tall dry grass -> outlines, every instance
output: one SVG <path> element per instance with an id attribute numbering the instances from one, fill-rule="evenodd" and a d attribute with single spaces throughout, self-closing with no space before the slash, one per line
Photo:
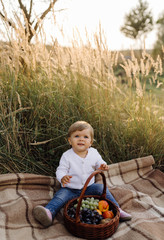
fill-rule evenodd
<path id="1" fill-rule="evenodd" d="M 37 35 L 33 44 L 29 44 L 20 23 L 16 33 L 10 33 L 10 41 L 2 43 L 0 49 L 0 127 L 0 135 L 1 139 L 0 146 L 0 172 L 29 172 L 53 175 L 61 155 L 69 147 L 67 141 L 67 129 L 76 120 L 82 119 L 91 123 L 95 130 L 95 140 L 94 145 L 100 152 L 107 163 L 122 161 L 152 154 L 156 161 L 156 166 L 163 166 L 164 144 L 163 138 L 164 134 L 164 109 L 158 97 L 158 93 L 162 91 L 163 70 L 160 58 L 154 59 L 144 50 L 140 59 L 136 57 L 133 50 L 129 59 L 118 52 L 110 51 L 101 32 L 93 36 L 94 44 L 94 49 L 90 40 L 85 44 L 75 39 L 70 47 L 61 47 L 56 40 L 49 48 Z M 121 71 L 121 75 L 115 74 L 118 67 Z M 153 86 L 151 91 L 147 91 L 148 84 Z M 152 92 L 159 87 L 159 92 Z M 124 77 L 124 84 L 122 80 L 122 73 Z"/>

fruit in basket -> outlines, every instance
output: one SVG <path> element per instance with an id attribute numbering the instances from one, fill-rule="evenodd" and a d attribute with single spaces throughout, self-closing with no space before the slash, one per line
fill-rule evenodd
<path id="1" fill-rule="evenodd" d="M 108 210 L 109 209 L 109 205 L 107 201 L 103 200 L 100 200 L 98 204 L 98 207 L 101 212 L 104 212 Z"/>
<path id="2" fill-rule="evenodd" d="M 110 210 L 109 209 L 109 205 L 107 201 L 105 200 L 101 200 L 93 198 L 94 197 L 90 198 L 89 197 L 85 199 L 82 199 L 80 210 L 79 212 L 80 220 L 82 223 L 93 224 L 100 224 L 102 219 L 109 219 L 105 221 L 109 221 L 110 218 L 111 220 L 114 216 L 113 212 Z M 70 217 L 75 219 L 77 204 L 78 206 L 78 199 L 68 210 L 68 214 Z"/>
<path id="3" fill-rule="evenodd" d="M 68 214 L 71 218 L 75 218 L 76 213 L 76 209 L 74 207 L 70 207 L 68 210 Z"/>
<path id="4" fill-rule="evenodd" d="M 113 212 L 108 210 L 108 211 L 103 212 L 102 216 L 103 216 L 104 219 L 110 218 L 111 220 L 114 216 Z"/>
<path id="5" fill-rule="evenodd" d="M 102 215 L 102 212 L 98 209 L 96 209 L 97 212 L 101 215 Z"/>
<path id="6" fill-rule="evenodd" d="M 103 219 L 102 215 L 99 214 L 96 210 L 84 209 L 80 212 L 80 219 L 82 223 L 93 224 L 95 225 L 101 223 L 99 222 Z"/>
<path id="7" fill-rule="evenodd" d="M 109 222 L 113 219 L 109 218 L 105 218 L 107 219 L 102 219 L 100 222 L 100 224 L 104 224 Z"/>
<path id="8" fill-rule="evenodd" d="M 97 209 L 98 205 L 99 199 L 96 199 L 92 197 L 91 198 L 87 197 L 86 199 L 82 199 L 81 206 L 81 211 L 83 209 L 87 209 L 85 208 L 93 210 Z M 74 207 L 76 208 L 77 207 L 77 203 L 73 205 L 75 206 Z"/>
<path id="9" fill-rule="evenodd" d="M 80 220 L 82 223 L 91 224 L 95 224 L 93 225 L 99 224 L 102 219 L 103 219 L 102 215 L 101 215 L 95 210 L 93 210 L 85 208 L 86 209 L 80 210 L 79 214 L 80 218 Z M 68 214 L 70 217 L 75 219 L 76 211 L 77 210 L 73 207 L 70 207 L 68 210 Z"/>

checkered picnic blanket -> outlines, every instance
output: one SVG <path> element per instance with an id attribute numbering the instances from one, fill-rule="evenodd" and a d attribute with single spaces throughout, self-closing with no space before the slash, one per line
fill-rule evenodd
<path id="1" fill-rule="evenodd" d="M 132 215 L 132 220 L 127 222 L 120 223 L 115 233 L 108 239 L 115 240 L 164 240 L 164 173 L 156 169 L 153 169 L 154 160 L 152 156 L 146 156 L 148 157 L 138 158 L 123 162 L 110 165 L 110 168 L 108 172 L 104 172 L 109 189 L 123 209 Z M 66 240 L 79 239 L 68 232 L 64 225 L 62 211 L 62 209 L 57 215 L 53 223 L 53 225 L 48 228 L 43 228 L 34 218 L 32 212 L 33 207 L 39 204 L 44 205 L 51 199 L 55 191 L 59 188 L 59 184 L 54 177 L 39 175 L 24 173 L 0 174 L 0 240 Z M 97 174 L 96 181 L 98 182 L 102 182 L 101 176 Z"/>

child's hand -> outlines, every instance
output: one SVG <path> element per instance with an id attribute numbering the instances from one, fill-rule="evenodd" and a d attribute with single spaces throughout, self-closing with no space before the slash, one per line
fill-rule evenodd
<path id="1" fill-rule="evenodd" d="M 106 164 L 101 164 L 99 168 L 98 169 L 105 171 L 109 170 L 109 166 Z"/>
<path id="2" fill-rule="evenodd" d="M 61 182 L 64 188 L 66 184 L 69 183 L 70 183 L 70 178 L 71 178 L 73 177 L 69 175 L 65 175 L 61 180 Z"/>

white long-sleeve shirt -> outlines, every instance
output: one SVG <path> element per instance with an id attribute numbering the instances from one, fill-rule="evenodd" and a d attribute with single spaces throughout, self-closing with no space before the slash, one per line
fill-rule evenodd
<path id="1" fill-rule="evenodd" d="M 66 187 L 77 189 L 82 189 L 87 179 L 95 170 L 99 168 L 101 164 L 106 164 L 106 163 L 96 149 L 92 147 L 88 148 L 88 153 L 86 157 L 84 158 L 81 157 L 74 152 L 72 148 L 63 153 L 63 154 L 60 160 L 59 165 L 56 172 L 56 176 L 59 182 L 61 183 L 61 178 L 62 180 L 63 176 L 68 175 L 72 176 L 69 183 L 66 184 Z M 89 183 L 88 186 L 94 183 L 95 179 L 94 176 Z"/>

